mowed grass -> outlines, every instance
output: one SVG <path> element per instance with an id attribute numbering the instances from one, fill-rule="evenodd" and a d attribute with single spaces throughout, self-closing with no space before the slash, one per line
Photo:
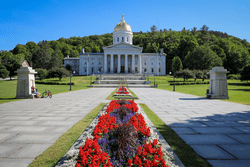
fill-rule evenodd
<path id="1" fill-rule="evenodd" d="M 227 80 L 228 86 L 228 91 L 229 99 L 222 99 L 220 100 L 226 101 L 244 104 L 246 105 L 250 105 L 250 85 L 248 86 L 243 84 L 247 84 L 247 82 L 246 81 L 234 80 Z M 197 96 L 206 97 L 206 90 L 209 89 L 209 84 L 197 84 L 195 85 L 175 85 L 175 91 L 178 92 L 182 93 L 195 95 Z M 158 88 L 156 89 L 161 89 L 166 90 L 173 91 L 173 85 L 170 85 L 170 82 L 174 82 L 172 81 L 174 80 L 172 76 L 157 76 L 155 77 L 155 81 L 156 85 L 158 82 Z M 177 82 L 183 82 L 183 78 L 175 78 L 176 83 Z M 155 84 L 154 83 L 154 77 L 149 77 L 150 82 L 151 80 L 151 85 Z M 188 81 L 194 82 L 194 79 L 189 79 Z M 201 82 L 201 80 L 197 80 L 197 82 Z M 209 81 L 209 79 L 208 79 L 204 81 Z"/>
<path id="2" fill-rule="evenodd" d="M 0 81 L 0 104 L 3 103 L 19 100 L 21 99 L 15 99 L 16 95 L 17 84 L 17 80 L 11 80 L 9 81 Z M 51 90 L 52 94 L 56 94 L 70 91 L 70 85 L 51 85 L 41 84 L 37 84 L 35 85 L 38 90 L 38 92 L 42 93 L 46 90 L 45 89 Z M 73 76 L 71 79 L 71 81 L 75 83 L 75 85 L 71 85 L 71 87 L 72 91 L 89 88 L 90 82 L 91 81 L 89 76 Z M 68 83 L 70 82 L 70 77 L 66 77 L 68 78 L 62 78 L 62 80 L 60 82 L 64 83 Z M 50 81 L 59 82 L 59 80 L 58 78 L 52 78 L 50 79 L 46 79 L 43 81 Z M 94 78 L 95 77 L 92 77 L 92 83 Z"/>
<path id="3" fill-rule="evenodd" d="M 106 104 L 107 103 L 101 103 L 95 108 L 86 115 L 83 119 L 78 122 L 66 132 L 51 146 L 44 152 L 37 157 L 29 166 L 30 167 L 41 167 L 39 166 L 48 167 L 54 167 L 57 163 L 66 153 L 71 147 L 83 132 L 89 125 L 99 112 Z"/>
<path id="4" fill-rule="evenodd" d="M 143 109 L 143 110 L 151 121 L 167 142 L 181 161 L 185 167 L 209 167 L 213 166 L 209 164 L 205 159 L 201 157 L 184 141 L 168 126 L 152 111 L 144 104 L 140 104 L 140 105 Z"/>

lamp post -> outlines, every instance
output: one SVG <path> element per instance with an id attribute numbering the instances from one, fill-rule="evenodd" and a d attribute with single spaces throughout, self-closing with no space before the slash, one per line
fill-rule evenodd
<path id="1" fill-rule="evenodd" d="M 173 91 L 175 91 L 175 73 L 174 76 L 174 80 Z M 169 74 L 171 75 L 172 73 L 170 70 Z"/>
<path id="2" fill-rule="evenodd" d="M 90 75 L 90 86 L 92 86 L 92 75 Z"/>
<path id="3" fill-rule="evenodd" d="M 154 86 L 156 86 L 155 83 L 155 71 L 154 74 Z"/>
<path id="4" fill-rule="evenodd" d="M 175 91 L 175 72 L 174 75 L 174 84 L 173 91 Z"/>
<path id="5" fill-rule="evenodd" d="M 74 74 L 75 74 L 75 70 L 74 72 L 73 70 L 71 74 L 71 72 L 70 73 L 70 92 L 72 90 L 71 87 L 71 80 L 72 74 L 73 73 Z"/>

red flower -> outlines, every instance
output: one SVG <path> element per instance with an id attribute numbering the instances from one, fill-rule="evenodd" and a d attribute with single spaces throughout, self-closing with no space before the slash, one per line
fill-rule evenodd
<path id="1" fill-rule="evenodd" d="M 130 158 L 127 163 L 127 166 L 131 167 L 132 165 L 132 160 Z"/>

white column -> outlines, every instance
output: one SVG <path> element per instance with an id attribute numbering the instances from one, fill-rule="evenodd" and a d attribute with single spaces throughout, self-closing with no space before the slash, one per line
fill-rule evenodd
<path id="1" fill-rule="evenodd" d="M 134 74 L 135 70 L 135 55 L 133 53 L 132 58 L 132 71 Z"/>
<path id="2" fill-rule="evenodd" d="M 128 73 L 128 56 L 129 55 L 125 54 L 125 73 Z"/>
<path id="3" fill-rule="evenodd" d="M 113 61 L 113 54 L 111 54 L 110 67 L 110 73 L 113 73 L 113 66 L 114 68 Z"/>
<path id="4" fill-rule="evenodd" d="M 104 72 L 106 75 L 107 71 L 107 54 L 105 54 L 104 57 Z"/>
<path id="5" fill-rule="evenodd" d="M 138 65 L 139 68 L 138 69 L 139 73 L 142 73 L 142 66 L 141 59 L 141 55 L 138 55 L 138 60 L 139 58 Z"/>
<path id="6" fill-rule="evenodd" d="M 122 55 L 118 54 L 118 63 L 117 72 L 119 75 L 121 68 L 121 63 L 120 56 Z"/>

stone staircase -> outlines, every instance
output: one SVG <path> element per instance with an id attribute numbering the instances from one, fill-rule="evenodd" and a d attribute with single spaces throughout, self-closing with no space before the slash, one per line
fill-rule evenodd
<path id="1" fill-rule="evenodd" d="M 106 75 L 102 75 L 97 81 L 93 82 L 98 84 L 99 85 L 94 85 L 94 87 L 101 87 L 101 88 L 105 87 L 109 88 L 114 87 L 119 87 L 119 83 L 120 85 L 122 83 L 127 85 L 126 87 L 146 88 L 151 88 L 152 86 L 146 84 L 150 84 L 152 82 L 145 79 L 147 78 L 137 74 L 104 74 Z"/>

